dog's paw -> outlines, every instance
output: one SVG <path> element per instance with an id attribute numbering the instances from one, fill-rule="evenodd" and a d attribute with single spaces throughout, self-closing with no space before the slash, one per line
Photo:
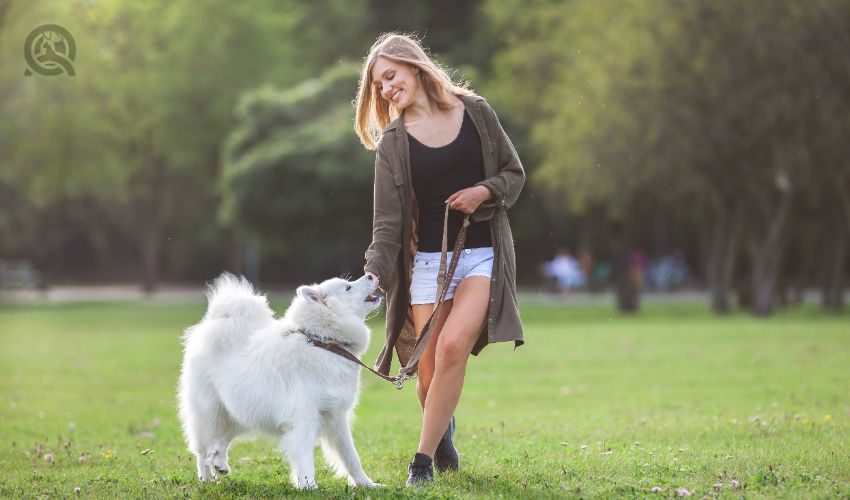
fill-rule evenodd
<path id="1" fill-rule="evenodd" d="M 318 488 L 317 482 L 313 479 L 305 479 L 298 481 L 295 485 L 296 488 L 300 490 L 314 490 Z"/>
<path id="2" fill-rule="evenodd" d="M 360 488 L 381 488 L 385 486 L 384 484 L 375 482 L 367 476 L 363 475 L 363 477 L 358 479 L 353 478 L 349 478 L 349 485 L 353 487 Z"/>

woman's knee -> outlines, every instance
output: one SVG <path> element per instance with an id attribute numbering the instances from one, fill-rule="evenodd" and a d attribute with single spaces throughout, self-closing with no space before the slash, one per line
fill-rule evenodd
<path id="1" fill-rule="evenodd" d="M 437 345 L 437 350 L 436 363 L 439 367 L 444 369 L 465 364 L 469 355 L 469 347 L 466 342 L 461 339 L 454 338 L 447 336 Z"/>

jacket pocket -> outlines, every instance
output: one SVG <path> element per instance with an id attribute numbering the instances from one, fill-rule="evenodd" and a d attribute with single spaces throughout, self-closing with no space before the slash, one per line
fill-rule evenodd
<path id="1" fill-rule="evenodd" d="M 397 187 L 402 186 L 404 183 L 404 177 L 402 173 L 397 171 L 393 171 L 392 175 L 393 175 L 394 182 Z"/>

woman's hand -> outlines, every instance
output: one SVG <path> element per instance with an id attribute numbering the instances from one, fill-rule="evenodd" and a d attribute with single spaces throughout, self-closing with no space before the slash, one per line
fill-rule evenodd
<path id="1" fill-rule="evenodd" d="M 481 203 L 491 198 L 492 194 L 488 188 L 483 186 L 476 186 L 458 191 L 450 196 L 446 201 L 450 208 L 456 210 L 460 211 L 467 215 L 473 213 Z"/>

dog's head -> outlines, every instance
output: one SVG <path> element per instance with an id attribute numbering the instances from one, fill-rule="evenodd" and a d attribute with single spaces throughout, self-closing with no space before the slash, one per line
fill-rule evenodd
<path id="1" fill-rule="evenodd" d="M 319 284 L 301 286 L 297 290 L 297 294 L 286 316 L 300 326 L 309 330 L 317 335 L 354 346 L 356 350 L 365 350 L 369 333 L 364 323 L 365 317 L 379 306 L 381 299 L 376 295 L 377 287 L 371 276 L 367 275 L 355 281 L 349 281 L 339 278 L 332 278 Z"/>
<path id="2" fill-rule="evenodd" d="M 380 297 L 376 296 L 377 287 L 371 276 L 367 275 L 355 281 L 349 281 L 339 278 L 332 278 L 317 285 L 298 287 L 297 292 L 298 297 L 306 301 L 329 308 L 339 316 L 346 316 L 353 314 L 362 320 L 380 305 Z"/>

